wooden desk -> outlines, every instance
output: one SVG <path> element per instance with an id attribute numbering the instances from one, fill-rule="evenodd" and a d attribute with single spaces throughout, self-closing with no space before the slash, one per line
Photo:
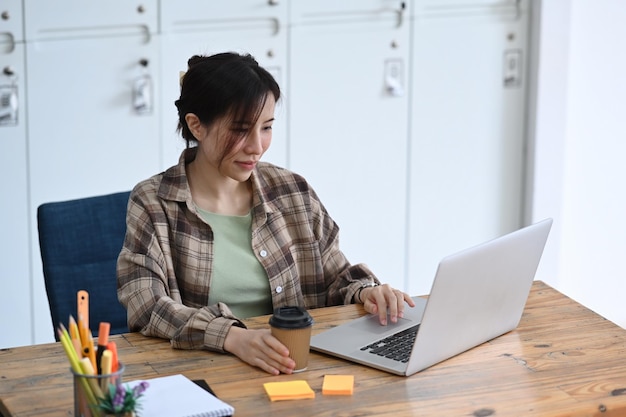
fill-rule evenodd
<path id="1" fill-rule="evenodd" d="M 410 377 L 400 377 L 316 353 L 311 354 L 308 371 L 293 375 L 271 376 L 241 362 L 235 357 L 203 351 L 172 350 L 167 341 L 145 337 L 135 333 L 111 337 L 118 343 L 120 357 L 126 364 L 125 381 L 181 373 L 192 379 L 206 379 L 218 396 L 235 407 L 236 416 L 359 416 L 367 415 L 420 416 L 611 416 L 626 415 L 626 331 L 539 281 L 535 281 L 522 320 L 518 329 Z M 7 416 L 72 416 L 72 380 L 67 360 L 59 342 L 0 350 L 0 411 Z M 314 400 L 270 402 L 265 394 L 262 383 L 283 380 L 305 379 L 317 394 Z M 360 306 L 353 305 L 312 310 L 316 331 L 364 314 Z M 325 396 L 320 393 L 324 374 L 351 374 L 355 376 L 354 396 Z M 250 327 L 267 327 L 267 316 L 247 321 Z"/>

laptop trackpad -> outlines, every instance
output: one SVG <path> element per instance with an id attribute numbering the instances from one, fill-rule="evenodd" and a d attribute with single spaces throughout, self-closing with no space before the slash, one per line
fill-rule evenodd
<path id="1" fill-rule="evenodd" d="M 390 319 L 388 319 L 388 325 L 382 325 L 380 324 L 378 315 L 370 315 L 355 321 L 348 325 L 350 328 L 370 333 L 381 334 L 386 333 L 391 331 L 395 333 L 397 331 L 401 328 L 408 327 L 414 322 L 400 317 L 396 323 L 392 323 Z"/>
<path id="2" fill-rule="evenodd" d="M 419 297 L 412 297 L 416 307 L 405 309 L 404 318 L 398 318 L 398 322 L 394 323 L 388 318 L 386 326 L 380 324 L 378 315 L 370 315 L 359 318 L 348 325 L 348 327 L 372 334 L 395 333 L 420 323 L 422 318 L 426 303 L 426 299 Z"/>

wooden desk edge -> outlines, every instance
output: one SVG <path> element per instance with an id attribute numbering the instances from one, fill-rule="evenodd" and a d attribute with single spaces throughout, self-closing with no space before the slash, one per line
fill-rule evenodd
<path id="1" fill-rule="evenodd" d="M 183 373 L 190 377 L 205 376 L 208 368 L 197 369 L 188 367 L 190 362 L 194 362 L 198 359 L 208 362 L 213 362 L 213 354 L 208 355 L 203 351 L 188 351 L 183 355 L 178 355 L 179 351 L 169 350 L 168 342 L 162 339 L 148 338 L 136 333 L 129 333 L 121 335 L 112 336 L 119 344 L 122 350 L 127 349 L 126 353 L 138 357 L 147 351 L 153 351 L 155 357 L 152 362 L 135 363 L 127 380 L 153 377 L 170 373 Z M 563 409 L 551 408 L 549 415 L 563 417 L 567 416 L 582 417 L 613 417 L 626 414 L 626 396 L 609 397 L 598 392 L 595 399 L 576 396 L 572 397 L 573 401 L 562 404 Z M 52 344 L 36 345 L 17 348 L 14 353 L 21 352 L 11 358 L 27 363 L 28 356 L 57 355 L 52 373 L 45 374 L 41 373 L 31 378 L 24 376 L 12 386 L 20 386 L 55 383 L 53 381 L 66 380 L 60 364 L 63 363 L 62 350 L 57 342 Z M 258 390 L 257 385 L 263 381 L 278 377 L 262 375 L 254 368 L 239 365 L 238 359 L 231 356 L 225 356 L 216 369 L 211 365 L 211 375 L 216 375 L 235 366 L 238 374 L 249 376 L 256 381 L 254 387 L 236 382 L 232 375 L 224 381 L 216 376 L 221 382 L 209 381 L 220 397 L 224 394 L 225 400 L 233 397 L 233 386 L 242 387 L 250 393 L 252 388 Z M 534 281 L 531 291 L 532 300 L 525 312 L 531 316 L 537 312 L 536 307 L 544 307 L 548 304 L 552 310 L 554 300 L 563 306 L 573 305 L 576 314 L 583 314 L 595 317 L 594 322 L 598 323 L 605 329 L 614 329 L 607 323 L 602 324 L 595 313 L 589 315 L 590 311 L 577 303 L 573 304 L 568 298 L 541 281 Z M 363 367 L 354 368 L 353 364 L 332 359 L 323 359 L 319 357 L 320 363 L 317 370 L 313 369 L 304 379 L 316 377 L 328 371 L 320 368 L 320 364 L 333 363 L 333 369 L 356 373 L 366 378 L 360 382 L 364 384 L 373 384 L 379 379 L 386 384 L 397 385 L 401 387 L 407 384 L 413 386 L 422 384 L 419 378 L 405 378 L 380 374 L 376 371 Z M 314 319 L 323 324 L 317 331 L 323 330 L 324 323 L 329 326 L 337 324 L 365 314 L 364 308 L 360 305 L 348 305 L 310 311 Z M 3 400 L 10 399 L 14 401 L 21 398 L 17 391 L 9 391 L 0 387 L 0 412 L 9 417 L 9 404 Z M 246 320 L 246 324 L 253 328 L 268 327 L 269 315 Z M 451 364 L 444 366 L 435 373 L 425 374 L 426 380 L 430 381 L 435 374 L 445 373 L 448 366 L 459 366 Z M 248 401 L 261 399 L 255 396 L 251 399 L 244 398 L 245 403 L 240 410 L 245 413 L 249 406 Z M 548 322 L 545 326 L 541 325 L 539 329 L 540 333 L 551 330 Z M 373 388 L 360 385 L 359 389 L 362 395 Z M 66 407 L 65 403 L 60 398 L 56 410 Z M 328 408 L 327 399 L 321 397 L 321 404 Z M 267 408 L 280 410 L 279 405 L 271 404 Z M 180 362 L 183 366 L 175 367 L 179 361 L 176 356 L 181 356 Z M 18 370 L 14 368 L 15 375 L 20 375 Z M 543 321 L 534 317 L 535 323 Z M 31 415 L 23 408 L 24 415 Z M 337 309 L 341 309 L 340 319 Z M 20 402 L 25 406 L 25 399 Z M 515 336 L 512 341 L 517 344 Z M 239 405 L 242 401 L 235 401 Z M 500 410 L 507 414 L 507 410 Z M 0 352 L 0 361 L 3 353 Z M 610 357 L 615 361 L 614 355 Z M 626 341 L 626 336 L 621 339 Z M 4 376 L 0 370 L 0 376 Z M 303 378 L 301 374 L 296 376 Z M 282 375 L 282 379 L 288 378 Z M 412 403 L 417 400 L 413 398 Z M 518 373 L 518 368 L 514 367 Z M 5 397 L 2 393 L 9 396 Z"/>

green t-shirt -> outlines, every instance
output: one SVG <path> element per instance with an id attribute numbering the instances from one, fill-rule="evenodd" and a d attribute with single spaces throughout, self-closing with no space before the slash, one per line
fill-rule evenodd
<path id="1" fill-rule="evenodd" d="M 244 216 L 237 216 L 216 214 L 198 208 L 199 215 L 212 227 L 214 235 L 214 249 L 213 272 L 210 283 L 209 306 L 224 301 L 238 318 L 245 318 L 272 313 L 272 302 L 269 282 L 266 272 L 252 251 L 251 240 L 251 227 L 252 217 L 250 212 Z"/>

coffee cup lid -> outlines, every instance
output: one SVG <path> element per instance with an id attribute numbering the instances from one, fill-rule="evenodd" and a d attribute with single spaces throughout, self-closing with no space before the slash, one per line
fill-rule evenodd
<path id="1" fill-rule="evenodd" d="M 281 307 L 274 309 L 273 316 L 270 317 L 269 324 L 274 327 L 281 328 L 293 328 L 293 329 L 306 327 L 313 324 L 313 319 L 303 307 L 297 306 L 287 306 L 285 307 Z"/>

